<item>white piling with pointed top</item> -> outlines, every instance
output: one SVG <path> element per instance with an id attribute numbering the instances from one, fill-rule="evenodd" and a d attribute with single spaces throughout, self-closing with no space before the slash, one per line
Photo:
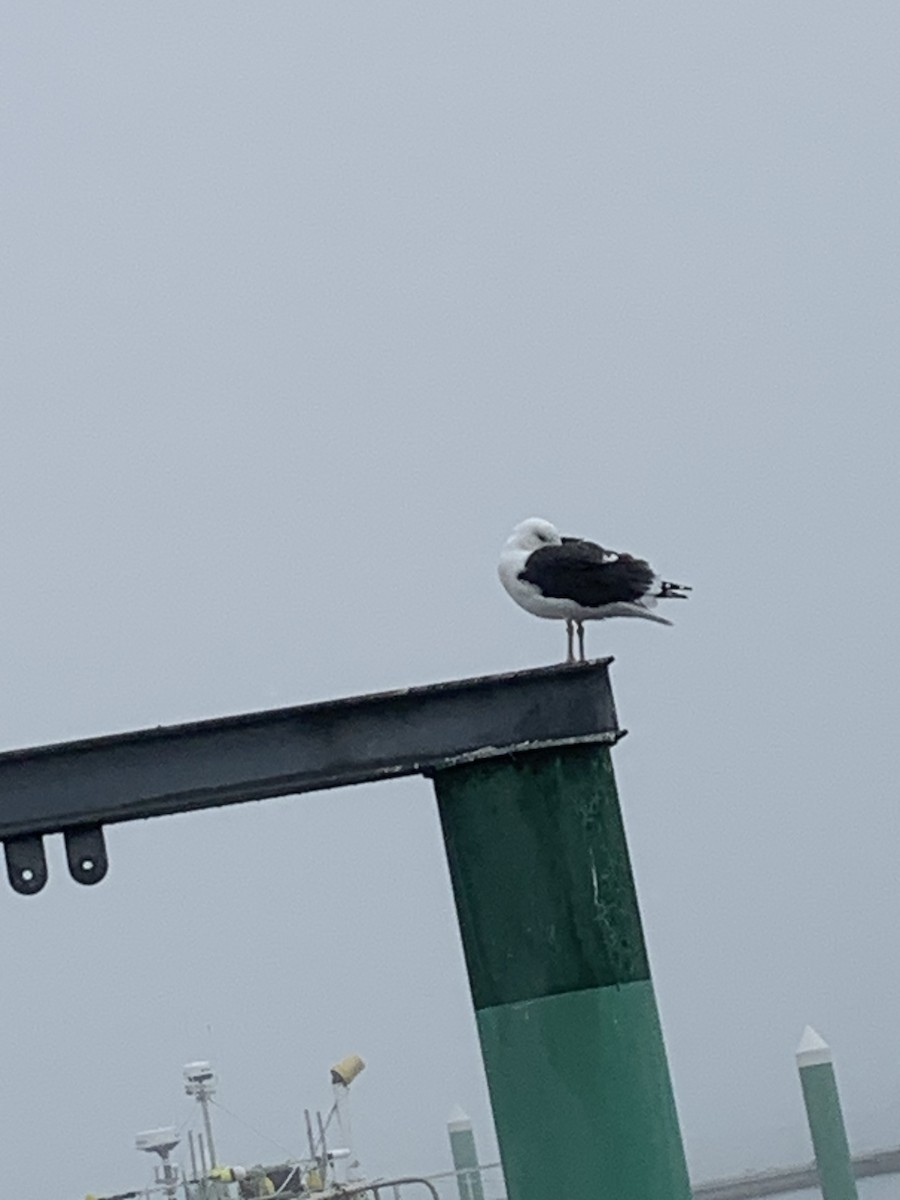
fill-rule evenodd
<path id="1" fill-rule="evenodd" d="M 828 1200 L 858 1200 L 857 1190 L 835 1076 L 830 1048 L 816 1031 L 807 1025 L 796 1052 L 796 1057 L 823 1199 Z"/>
<path id="2" fill-rule="evenodd" d="M 451 1112 L 448 1121 L 448 1131 L 453 1162 L 460 1200 L 485 1200 L 472 1121 L 458 1104 Z"/>

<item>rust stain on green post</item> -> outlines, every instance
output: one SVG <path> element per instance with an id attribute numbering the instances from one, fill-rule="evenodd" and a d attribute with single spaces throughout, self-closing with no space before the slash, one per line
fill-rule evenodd
<path id="1" fill-rule="evenodd" d="M 435 773 L 435 784 L 494 1115 L 510 1200 L 545 1200 L 552 1195 L 642 1200 L 690 1200 L 690 1188 L 608 746 L 595 744 L 558 747 L 452 766 Z"/>

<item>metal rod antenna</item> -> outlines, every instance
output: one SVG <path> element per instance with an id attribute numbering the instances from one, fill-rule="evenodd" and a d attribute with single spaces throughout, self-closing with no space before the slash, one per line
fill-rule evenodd
<path id="1" fill-rule="evenodd" d="M 215 1168 L 218 1164 L 213 1138 L 209 1110 L 209 1097 L 205 1092 L 200 1098 L 210 1162 L 211 1168 Z"/>
<path id="2" fill-rule="evenodd" d="M 311 1159 L 315 1161 L 317 1157 L 313 1133 L 313 1129 L 309 1109 L 304 1109 L 304 1114 L 307 1132 L 310 1155 Z"/>
<path id="3" fill-rule="evenodd" d="M 316 1114 L 317 1118 L 321 1148 L 321 1157 L 323 1176 L 324 1180 L 328 1164 L 328 1159 L 326 1139 L 326 1135 L 321 1112 L 317 1110 Z"/>
<path id="4" fill-rule="evenodd" d="M 193 1180 L 196 1182 L 198 1177 L 197 1174 L 197 1164 L 195 1150 L 194 1135 L 192 1130 L 188 1131 L 189 1150 Z"/>
<path id="5" fill-rule="evenodd" d="M 200 1061 L 187 1064 L 183 1069 L 186 1094 L 196 1097 L 201 1108 L 211 1169 L 218 1165 L 209 1112 L 209 1103 L 216 1090 L 215 1076 L 208 1061 Z"/>

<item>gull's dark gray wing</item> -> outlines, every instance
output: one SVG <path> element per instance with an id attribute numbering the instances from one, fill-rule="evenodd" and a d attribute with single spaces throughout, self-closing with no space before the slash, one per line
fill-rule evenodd
<path id="1" fill-rule="evenodd" d="M 568 599 L 584 607 L 596 607 L 619 602 L 634 602 L 643 598 L 653 585 L 655 575 L 648 563 L 628 555 L 607 551 L 595 543 L 581 539 L 564 538 L 561 545 L 542 547 L 530 555 L 519 577 L 537 587 L 545 597 Z"/>

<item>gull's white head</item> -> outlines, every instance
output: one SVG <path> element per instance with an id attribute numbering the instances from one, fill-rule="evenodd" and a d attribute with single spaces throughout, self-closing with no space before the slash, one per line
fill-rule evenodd
<path id="1" fill-rule="evenodd" d="M 524 552 L 529 554 L 545 546 L 560 545 L 562 541 L 559 531 L 548 521 L 540 518 L 532 517 L 521 522 L 515 527 L 506 544 L 507 549 Z"/>

